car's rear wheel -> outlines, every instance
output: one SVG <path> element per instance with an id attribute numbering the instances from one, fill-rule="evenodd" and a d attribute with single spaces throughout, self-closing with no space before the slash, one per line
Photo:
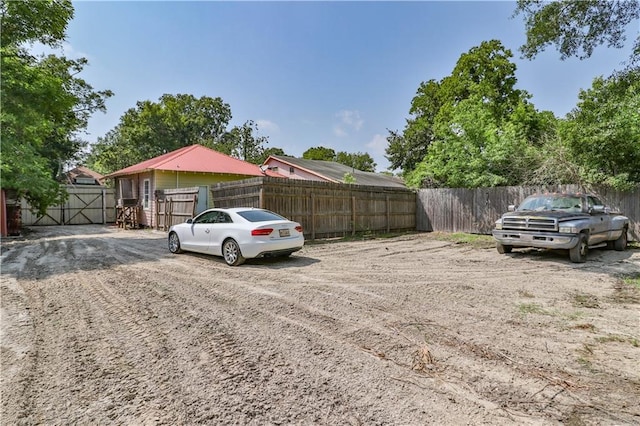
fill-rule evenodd
<path id="1" fill-rule="evenodd" d="M 222 252 L 226 263 L 231 266 L 237 266 L 245 262 L 245 258 L 242 256 L 240 248 L 238 244 L 235 240 L 231 239 L 227 239 L 223 244 Z"/>
<path id="2" fill-rule="evenodd" d="M 169 234 L 168 241 L 168 247 L 170 252 L 175 254 L 182 253 L 182 251 L 179 238 L 177 234 L 178 233 L 172 232 Z"/>
<path id="3" fill-rule="evenodd" d="M 572 262 L 577 263 L 584 263 L 586 260 L 588 252 L 588 242 L 586 234 L 580 234 L 578 242 L 575 247 L 571 248 L 569 251 L 570 258 Z"/>
<path id="4" fill-rule="evenodd" d="M 614 241 L 613 246 L 613 248 L 617 251 L 623 251 L 626 249 L 628 241 L 627 240 L 627 228 L 623 229 L 622 233 L 618 239 Z"/>
<path id="5" fill-rule="evenodd" d="M 504 245 L 500 243 L 497 243 L 497 246 L 496 246 L 498 253 L 502 254 L 511 253 L 513 247 L 509 245 Z"/>

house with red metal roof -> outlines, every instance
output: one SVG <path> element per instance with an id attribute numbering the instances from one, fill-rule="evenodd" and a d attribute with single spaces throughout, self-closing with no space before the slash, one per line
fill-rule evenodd
<path id="1" fill-rule="evenodd" d="M 284 177 L 279 174 L 268 170 L 264 171 L 257 165 L 240 160 L 201 145 L 196 144 L 178 149 L 109 174 L 104 177 L 115 181 L 116 197 L 120 206 L 137 206 L 140 212 L 138 223 L 143 226 L 153 226 L 153 219 L 155 212 L 155 196 L 162 190 L 193 187 L 211 186 L 217 183 L 263 176 Z"/>

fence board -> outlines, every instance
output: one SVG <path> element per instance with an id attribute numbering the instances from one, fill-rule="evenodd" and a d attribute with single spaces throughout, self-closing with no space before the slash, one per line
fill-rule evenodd
<path id="1" fill-rule="evenodd" d="M 156 200 L 155 217 L 155 229 L 168 230 L 172 225 L 181 223 L 195 215 L 200 187 L 191 187 L 185 188 L 157 190 L 155 196 Z"/>
<path id="2" fill-rule="evenodd" d="M 404 230 L 416 230 L 416 193 L 408 189 L 379 187 L 263 177 L 234 182 L 219 183 L 211 188 L 211 197 L 215 207 L 257 207 L 271 210 L 300 223 L 308 236 L 312 238 L 343 236 L 359 232 L 386 232 Z"/>
<path id="3" fill-rule="evenodd" d="M 495 221 L 503 213 L 507 211 L 509 204 L 519 204 L 526 196 L 541 192 L 588 192 L 597 195 L 601 200 L 612 208 L 625 214 L 630 220 L 629 236 L 636 241 L 640 241 L 640 189 L 628 192 L 620 192 L 597 186 L 587 188 L 577 185 L 560 185 L 547 187 L 534 186 L 530 187 L 505 187 L 466 189 L 453 189 L 449 188 L 435 189 L 422 189 L 418 191 L 416 227 L 418 231 L 463 232 L 481 234 L 491 234 Z"/>
<path id="4" fill-rule="evenodd" d="M 21 200 L 21 215 L 22 225 L 28 226 L 49 225 L 74 225 L 111 223 L 115 221 L 115 189 L 98 186 L 63 185 L 69 196 L 65 203 L 61 205 L 50 206 L 44 215 L 34 214 L 25 198 Z"/>

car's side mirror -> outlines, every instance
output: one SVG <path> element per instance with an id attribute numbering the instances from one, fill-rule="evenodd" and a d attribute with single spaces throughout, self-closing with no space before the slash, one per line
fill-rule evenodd
<path id="1" fill-rule="evenodd" d="M 508 207 L 508 211 L 510 212 L 514 212 L 516 210 L 517 206 L 515 205 L 509 205 Z"/>
<path id="2" fill-rule="evenodd" d="M 186 223 L 190 223 L 189 224 L 193 222 L 193 218 L 190 218 L 186 220 Z"/>

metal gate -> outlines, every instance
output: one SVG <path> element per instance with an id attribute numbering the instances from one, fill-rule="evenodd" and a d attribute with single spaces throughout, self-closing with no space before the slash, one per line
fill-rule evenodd
<path id="1" fill-rule="evenodd" d="M 64 204 L 50 207 L 43 216 L 35 215 L 29 210 L 30 207 L 24 198 L 21 205 L 23 226 L 52 225 L 72 225 L 95 224 L 102 224 L 115 222 L 115 192 L 113 188 L 108 188 L 100 186 L 82 186 L 66 185 L 66 189 L 69 194 L 67 201 Z"/>

